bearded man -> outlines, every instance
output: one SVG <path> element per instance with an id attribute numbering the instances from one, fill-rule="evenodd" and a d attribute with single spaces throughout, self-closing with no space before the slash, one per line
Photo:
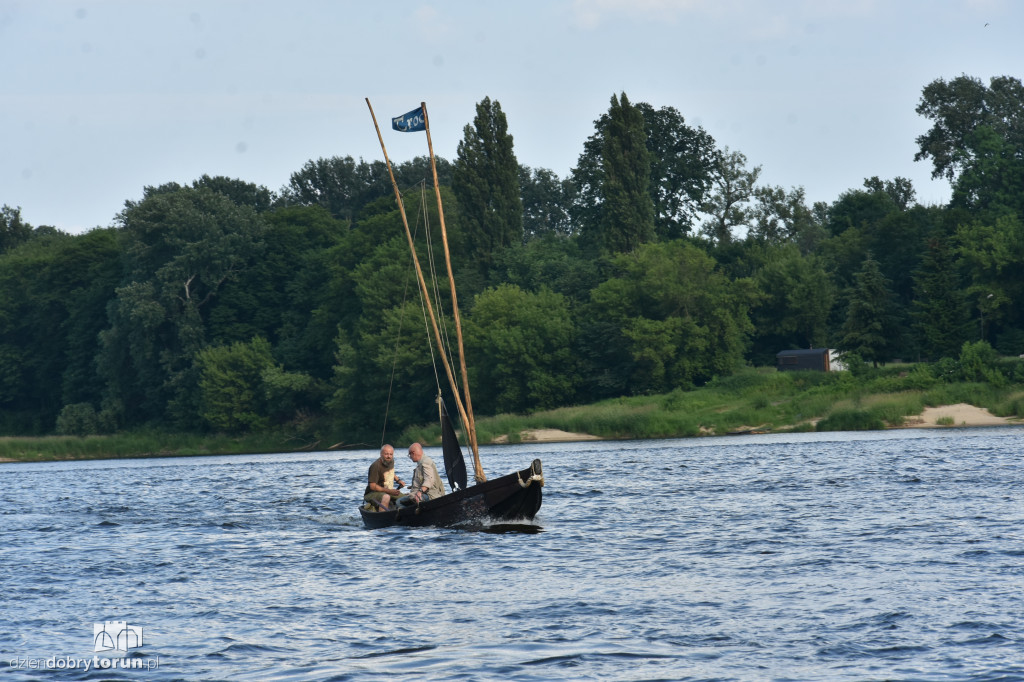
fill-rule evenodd
<path id="1" fill-rule="evenodd" d="M 407 484 L 395 475 L 394 464 L 394 449 L 391 445 L 386 444 L 381 447 L 380 457 L 371 464 L 368 474 L 368 484 L 364 493 L 364 500 L 373 508 L 383 510 L 389 510 L 392 495 L 397 496 L 398 491 Z"/>

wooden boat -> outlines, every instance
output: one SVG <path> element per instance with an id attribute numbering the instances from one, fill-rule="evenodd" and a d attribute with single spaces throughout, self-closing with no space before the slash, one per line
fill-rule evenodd
<path id="1" fill-rule="evenodd" d="M 446 472 L 451 492 L 441 497 L 407 505 L 396 504 L 389 510 L 372 511 L 361 505 L 359 510 L 364 523 L 370 529 L 397 525 L 418 526 L 454 526 L 484 522 L 489 519 L 502 521 L 532 520 L 541 506 L 544 482 L 541 461 L 536 459 L 526 468 L 489 481 L 485 474 L 480 460 L 469 388 L 456 290 L 452 271 L 440 192 L 425 102 L 420 109 L 393 120 L 393 127 L 404 132 L 421 131 L 426 133 L 451 295 L 451 302 L 458 346 L 462 383 L 461 392 L 451 367 L 409 226 L 402 199 L 373 109 L 367 97 L 366 101 L 370 110 L 395 194 L 416 272 L 423 303 L 433 329 L 435 342 L 473 456 L 475 485 L 467 486 L 466 466 L 459 443 L 439 391 L 437 399 L 442 430 L 442 445 Z"/>
<path id="2" fill-rule="evenodd" d="M 416 505 L 404 506 L 400 504 L 392 511 L 367 511 L 365 507 L 360 507 L 360 513 L 366 528 L 379 528 L 396 525 L 413 526 L 439 526 L 444 527 L 479 524 L 495 520 L 501 521 L 532 520 L 541 506 L 543 478 L 540 459 L 535 459 L 529 467 Z"/>

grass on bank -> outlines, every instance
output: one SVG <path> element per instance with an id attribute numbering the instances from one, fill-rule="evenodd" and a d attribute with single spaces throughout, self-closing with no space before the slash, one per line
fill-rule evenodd
<path id="1" fill-rule="evenodd" d="M 760 432 L 865 430 L 899 426 L 928 407 L 962 403 L 983 407 L 1000 417 L 1024 417 L 1024 364 L 1020 364 L 1001 385 L 983 382 L 946 383 L 934 378 L 926 366 L 892 366 L 855 376 L 849 372 L 779 372 L 772 368 L 749 368 L 691 391 L 677 389 L 667 394 L 617 398 L 582 406 L 565 407 L 526 415 L 499 415 L 477 419 L 478 442 L 487 444 L 503 436 L 511 443 L 519 442 L 521 432 L 533 429 L 552 429 L 589 434 L 605 439 L 644 439 Z M 32 461 L 280 452 L 327 449 L 336 441 L 330 434 L 319 439 L 297 438 L 283 431 L 240 435 L 174 433 L 148 429 L 103 436 L 0 437 L 0 459 Z M 440 433 L 437 426 L 407 428 L 398 442 L 440 443 Z"/>
<path id="2" fill-rule="evenodd" d="M 108 435 L 23 437 L 0 437 L 0 460 L 41 461 L 183 456 L 275 452 L 309 449 L 298 442 L 283 435 L 251 434 L 238 435 L 182 433 L 153 430 L 139 430 Z"/>
<path id="3" fill-rule="evenodd" d="M 941 383 L 919 367 L 891 366 L 858 378 L 849 373 L 779 372 L 772 368 L 748 369 L 693 391 L 675 390 L 667 394 L 613 399 L 589 405 L 562 408 L 525 415 L 502 415 L 477 419 L 478 442 L 486 443 L 504 435 L 511 442 L 518 442 L 521 431 L 547 428 L 594 435 L 606 439 L 642 439 L 758 432 L 872 430 L 905 425 L 907 417 L 920 415 L 926 407 L 966 403 L 987 409 L 998 417 L 1024 416 L 1024 383 L 1008 383 L 1001 388 L 985 382 Z M 403 440 L 438 441 L 439 430 L 429 426 L 406 430 Z"/>

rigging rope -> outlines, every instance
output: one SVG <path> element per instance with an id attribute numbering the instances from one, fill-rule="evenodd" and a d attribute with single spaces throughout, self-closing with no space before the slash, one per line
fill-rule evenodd
<path id="1" fill-rule="evenodd" d="M 432 284 L 436 281 L 431 246 L 429 217 L 426 206 L 426 183 L 424 179 L 420 184 L 421 192 L 421 206 L 420 215 L 423 219 L 428 253 L 428 269 L 430 273 Z M 434 344 L 431 338 L 427 309 L 422 292 L 419 292 L 422 313 L 427 343 L 431 358 L 431 363 L 435 376 L 435 382 L 438 398 L 441 394 L 440 381 L 436 360 L 434 356 Z M 435 308 L 440 312 L 435 303 Z"/>
<path id="2" fill-rule="evenodd" d="M 427 259 L 435 310 L 439 319 L 439 327 L 442 338 L 442 347 L 438 352 L 447 354 L 450 367 L 455 365 L 455 359 L 452 353 L 453 344 L 451 342 L 447 319 L 443 312 L 442 299 L 438 285 L 437 270 L 430 227 L 429 214 L 427 210 L 425 188 L 425 181 L 421 198 L 422 213 L 424 217 L 424 227 L 426 242 Z M 431 349 L 431 356 L 438 388 L 438 398 L 442 397 L 437 368 L 433 356 L 433 345 L 430 341 L 428 329 L 428 345 Z M 457 421 L 464 434 L 468 434 L 468 430 L 459 413 L 457 413 Z M 453 391 L 461 392 L 457 376 L 452 374 Z M 426 323 L 426 311 L 424 310 L 425 325 Z"/>
<path id="3" fill-rule="evenodd" d="M 407 271 L 400 313 L 398 330 L 395 336 L 395 343 L 393 353 L 393 360 L 388 389 L 380 446 L 383 447 L 386 434 L 391 399 L 396 371 L 398 356 L 398 349 L 401 338 L 410 281 L 412 277 L 411 271 Z M 431 362 L 435 375 L 435 382 L 438 386 L 438 391 L 440 395 L 439 379 L 433 355 L 433 351 L 428 328 L 427 333 L 428 347 L 431 353 Z M 421 216 L 426 224 L 426 212 L 422 209 L 413 230 L 413 236 L 417 235 L 419 228 L 419 220 Z M 424 199 L 425 193 L 425 181 L 419 182 L 421 193 L 421 205 L 425 205 Z M 423 309 L 424 320 L 426 325 L 426 311 Z M 423 307 L 422 296 L 420 296 L 421 308 Z M 427 234 L 429 234 L 429 228 L 427 228 Z"/>
<path id="4" fill-rule="evenodd" d="M 431 284 L 430 288 L 439 320 L 439 327 L 442 338 L 442 348 L 438 349 L 438 353 L 447 353 L 450 363 L 454 365 L 454 360 L 448 327 L 441 303 L 441 296 L 437 281 L 435 261 L 431 236 L 429 216 L 426 200 L 426 181 L 422 180 L 419 184 L 421 200 L 421 208 L 413 230 L 413 236 L 418 235 L 420 219 L 422 219 L 426 241 L 427 258 Z M 393 360 L 381 437 L 381 448 L 385 439 L 391 399 L 396 371 L 401 333 L 404 322 L 405 308 L 411 274 L 407 274 L 403 295 L 402 306 L 393 354 Z M 426 302 L 422 291 L 417 287 L 432 368 L 434 373 L 438 399 L 442 396 L 440 378 L 434 353 L 434 345 L 431 335 Z M 459 414 L 457 420 L 464 434 L 469 433 Z M 458 380 L 453 378 L 455 385 L 452 390 L 459 391 Z"/>
<path id="5" fill-rule="evenodd" d="M 455 367 L 454 358 L 451 352 L 452 347 L 447 322 L 447 318 L 443 313 L 442 299 L 437 281 L 437 271 L 429 220 L 426 204 L 425 192 L 422 196 L 426 241 L 427 257 L 434 305 L 434 309 L 438 311 L 439 327 L 441 333 L 443 348 L 438 351 L 443 352 L 448 356 L 449 365 Z M 458 379 L 453 377 L 455 384 L 454 390 L 459 391 Z"/>

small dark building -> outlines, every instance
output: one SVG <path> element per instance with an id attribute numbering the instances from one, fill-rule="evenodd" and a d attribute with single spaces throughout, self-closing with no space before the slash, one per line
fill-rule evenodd
<path id="1" fill-rule="evenodd" d="M 788 350 L 777 353 L 777 371 L 795 371 L 799 370 L 830 371 L 830 359 L 829 349 L 825 348 Z"/>

